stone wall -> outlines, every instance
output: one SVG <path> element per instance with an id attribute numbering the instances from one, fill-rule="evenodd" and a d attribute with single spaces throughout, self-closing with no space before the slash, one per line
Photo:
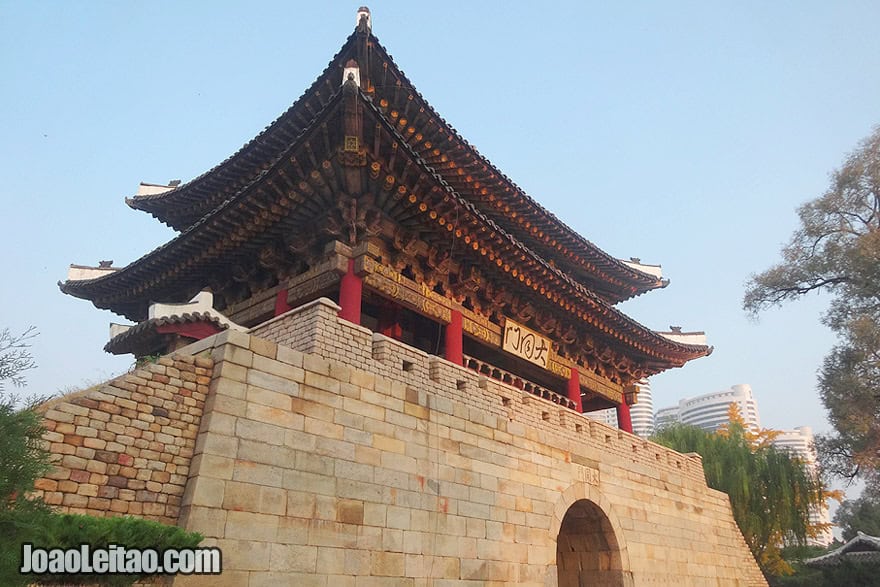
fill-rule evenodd
<path id="1" fill-rule="evenodd" d="M 699 459 L 681 455 L 342 320 L 330 300 L 320 300 L 280 316 L 246 334 L 228 331 L 189 346 L 186 353 L 211 353 L 215 365 L 182 505 L 180 525 L 206 535 L 206 544 L 223 548 L 224 573 L 218 577 L 177 577 L 175 585 L 247 586 L 302 585 L 371 587 L 515 584 L 541 586 L 563 585 L 572 578 L 572 565 L 589 564 L 602 571 L 602 585 L 766 585 L 734 522 L 726 495 L 707 488 Z M 600 521 L 601 533 L 582 520 L 568 521 L 582 511 Z"/>
<path id="2" fill-rule="evenodd" d="M 47 430 L 44 438 L 54 459 L 55 468 L 45 477 L 36 481 L 37 492 L 47 503 L 66 513 L 85 513 L 98 516 L 131 514 L 176 525 L 204 404 L 212 374 L 212 361 L 208 358 L 178 355 L 161 359 L 105 384 L 50 400 L 40 407 Z"/>

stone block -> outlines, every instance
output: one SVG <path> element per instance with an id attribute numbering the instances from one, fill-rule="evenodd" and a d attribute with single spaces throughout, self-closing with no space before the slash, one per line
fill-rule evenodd
<path id="1" fill-rule="evenodd" d="M 276 422 L 283 419 L 283 415 L 279 413 L 276 419 L 275 415 L 259 408 L 266 408 L 250 404 L 248 407 L 248 412 L 252 419 L 239 419 L 236 424 L 236 434 L 239 438 L 256 441 L 270 445 L 279 445 L 283 443 L 284 437 L 284 427 L 268 422 L 269 419 L 274 419 Z M 273 408 L 267 408 L 269 410 L 276 410 Z"/>
<path id="2" fill-rule="evenodd" d="M 411 529 L 411 513 L 409 508 L 389 505 L 386 510 L 386 527 L 407 530 Z"/>
<path id="3" fill-rule="evenodd" d="M 306 354 L 303 358 L 303 369 L 307 372 L 311 372 L 315 374 L 327 376 L 330 370 L 330 362 L 327 360 L 315 354 Z"/>
<path id="4" fill-rule="evenodd" d="M 281 544 L 306 544 L 308 541 L 310 519 L 294 517 L 287 516 L 279 518 L 279 522 L 276 541 Z"/>
<path id="5" fill-rule="evenodd" d="M 255 370 L 250 370 L 245 381 L 250 385 L 291 396 L 298 395 L 299 388 L 299 384 L 296 379 L 297 375 L 296 368 L 288 366 L 290 373 L 288 377 L 283 377 Z"/>
<path id="6" fill-rule="evenodd" d="M 371 558 L 370 573 L 375 576 L 403 577 L 405 574 L 405 557 L 403 553 L 385 552 L 373 552 Z"/>
<path id="7" fill-rule="evenodd" d="M 250 339 L 250 335 L 242 332 L 231 329 L 227 329 L 217 334 L 214 340 L 213 346 L 218 347 L 222 347 L 227 344 L 244 348 L 249 348 Z"/>
<path id="8" fill-rule="evenodd" d="M 183 504 L 187 505 L 218 508 L 222 506 L 225 489 L 225 481 L 219 479 L 215 479 L 200 476 L 190 480 L 187 484 L 183 499 Z"/>
<path id="9" fill-rule="evenodd" d="M 303 353 L 284 346 L 277 346 L 276 360 L 295 367 L 302 368 L 303 364 Z"/>
<path id="10" fill-rule="evenodd" d="M 246 397 L 247 401 L 269 407 L 291 411 L 291 396 L 287 394 L 277 392 L 263 389 L 249 384 Z"/>
<path id="11" fill-rule="evenodd" d="M 255 463 L 250 461 L 236 460 L 233 473 L 233 480 L 238 481 L 244 481 L 258 485 L 262 485 L 272 487 L 282 487 L 283 471 L 276 467 Z"/>
<path id="12" fill-rule="evenodd" d="M 272 514 L 282 516 L 286 514 L 287 491 L 282 488 L 261 486 L 259 496 L 259 512 L 267 514 Z"/>
<path id="13" fill-rule="evenodd" d="M 254 541 L 271 542 L 275 540 L 279 522 L 278 516 L 257 513 L 229 511 L 227 515 L 226 530 L 225 538 L 247 541 Z"/>
<path id="14" fill-rule="evenodd" d="M 223 379 L 241 382 L 245 382 L 249 371 L 247 367 L 229 361 L 223 360 L 214 364 L 213 371 L 213 377 L 216 379 Z M 222 352 L 222 350 L 218 349 L 213 352 L 217 353 Z M 196 384 L 200 383 L 196 377 Z M 116 403 L 119 404 L 118 400 Z"/>
<path id="15" fill-rule="evenodd" d="M 337 513 L 336 521 L 346 524 L 355 524 L 360 525 L 364 523 L 365 513 L 364 501 L 342 499 L 338 501 L 336 509 Z"/>
<path id="16" fill-rule="evenodd" d="M 287 544 L 273 544 L 271 547 L 270 570 L 274 571 L 293 572 L 314 573 L 316 569 L 318 549 L 314 546 L 295 545 Z"/>
<path id="17" fill-rule="evenodd" d="M 352 548 L 356 547 L 358 540 L 358 526 L 343 524 L 334 521 L 326 520 L 314 519 L 310 521 L 309 530 L 309 534 L 308 543 L 314 545 L 341 548 Z"/>
<path id="18" fill-rule="evenodd" d="M 192 462 L 192 468 L 198 475 L 206 477 L 212 477 L 215 479 L 232 479 L 232 471 L 235 464 L 235 459 L 227 457 L 205 453 L 194 456 Z"/>
<path id="19" fill-rule="evenodd" d="M 242 571 L 268 571 L 270 567 L 271 545 L 267 542 L 260 542 L 244 540 L 232 540 L 222 539 L 217 542 L 216 546 L 220 548 L 223 554 L 223 576 L 230 569 Z"/>
<path id="20" fill-rule="evenodd" d="M 346 551 L 345 549 L 325 547 L 319 547 L 317 550 L 316 573 L 323 575 L 343 575 L 345 572 L 345 557 Z M 333 580 L 333 587 L 337 585 L 336 580 Z"/>
<path id="21" fill-rule="evenodd" d="M 318 389 L 330 392 L 335 394 L 339 394 L 341 384 L 339 380 L 333 377 L 324 375 L 306 370 L 304 380 L 304 384 Z"/>
<path id="22" fill-rule="evenodd" d="M 271 359 L 275 359 L 276 357 L 278 346 L 276 343 L 257 336 L 251 336 L 250 343 L 250 349 L 257 355 Z"/>
<path id="23" fill-rule="evenodd" d="M 194 452 L 198 455 L 202 453 L 228 457 L 236 454 L 238 446 L 238 438 L 209 432 L 200 434 L 196 441 Z"/>
<path id="24" fill-rule="evenodd" d="M 275 512 L 261 512 L 260 507 L 260 500 L 261 486 L 250 483 L 237 481 L 226 481 L 222 501 L 222 508 L 226 510 L 235 511 L 242 511 L 268 513 L 277 513 Z"/>
<path id="25" fill-rule="evenodd" d="M 346 550 L 344 557 L 344 571 L 346 574 L 365 577 L 369 575 L 371 567 L 371 554 L 369 550 Z"/>

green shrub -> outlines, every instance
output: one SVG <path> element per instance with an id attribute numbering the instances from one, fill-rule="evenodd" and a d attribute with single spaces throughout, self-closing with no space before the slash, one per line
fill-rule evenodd
<path id="1" fill-rule="evenodd" d="M 29 584 L 56 585 L 65 584 L 121 587 L 130 585 L 143 576 L 133 575 L 33 575 L 23 576 L 19 574 L 23 543 L 29 543 L 42 548 L 76 548 L 83 544 L 88 544 L 92 550 L 112 545 L 123 546 L 127 548 L 152 548 L 161 552 L 167 549 L 194 548 L 202 541 L 202 536 L 179 528 L 152 521 L 130 517 L 115 517 L 99 518 L 87 515 L 57 514 L 37 508 L 2 512 L 0 516 L 0 585 L 11 587 L 25 586 Z"/>

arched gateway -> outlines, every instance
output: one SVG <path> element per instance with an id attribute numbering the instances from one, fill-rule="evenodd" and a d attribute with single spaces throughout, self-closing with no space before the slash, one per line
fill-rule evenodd
<path id="1" fill-rule="evenodd" d="M 621 587 L 632 584 L 625 579 L 620 548 L 612 526 L 607 516 L 594 502 L 584 499 L 576 502 L 571 506 L 562 521 L 557 540 L 557 557 L 558 587 Z"/>
<path id="2" fill-rule="evenodd" d="M 549 573 L 556 576 L 558 587 L 630 587 L 633 583 L 628 552 L 622 528 L 610 504 L 595 487 L 582 483 L 576 483 L 565 490 L 557 503 L 550 530 L 556 541 L 556 568 Z"/>

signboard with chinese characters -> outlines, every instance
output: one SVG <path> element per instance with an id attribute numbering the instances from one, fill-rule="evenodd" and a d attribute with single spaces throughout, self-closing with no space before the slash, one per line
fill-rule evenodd
<path id="1" fill-rule="evenodd" d="M 502 343 L 502 349 L 512 354 L 527 360 L 547 370 L 550 360 L 551 348 L 551 341 L 532 330 L 515 322 L 509 318 L 505 318 Z"/>

